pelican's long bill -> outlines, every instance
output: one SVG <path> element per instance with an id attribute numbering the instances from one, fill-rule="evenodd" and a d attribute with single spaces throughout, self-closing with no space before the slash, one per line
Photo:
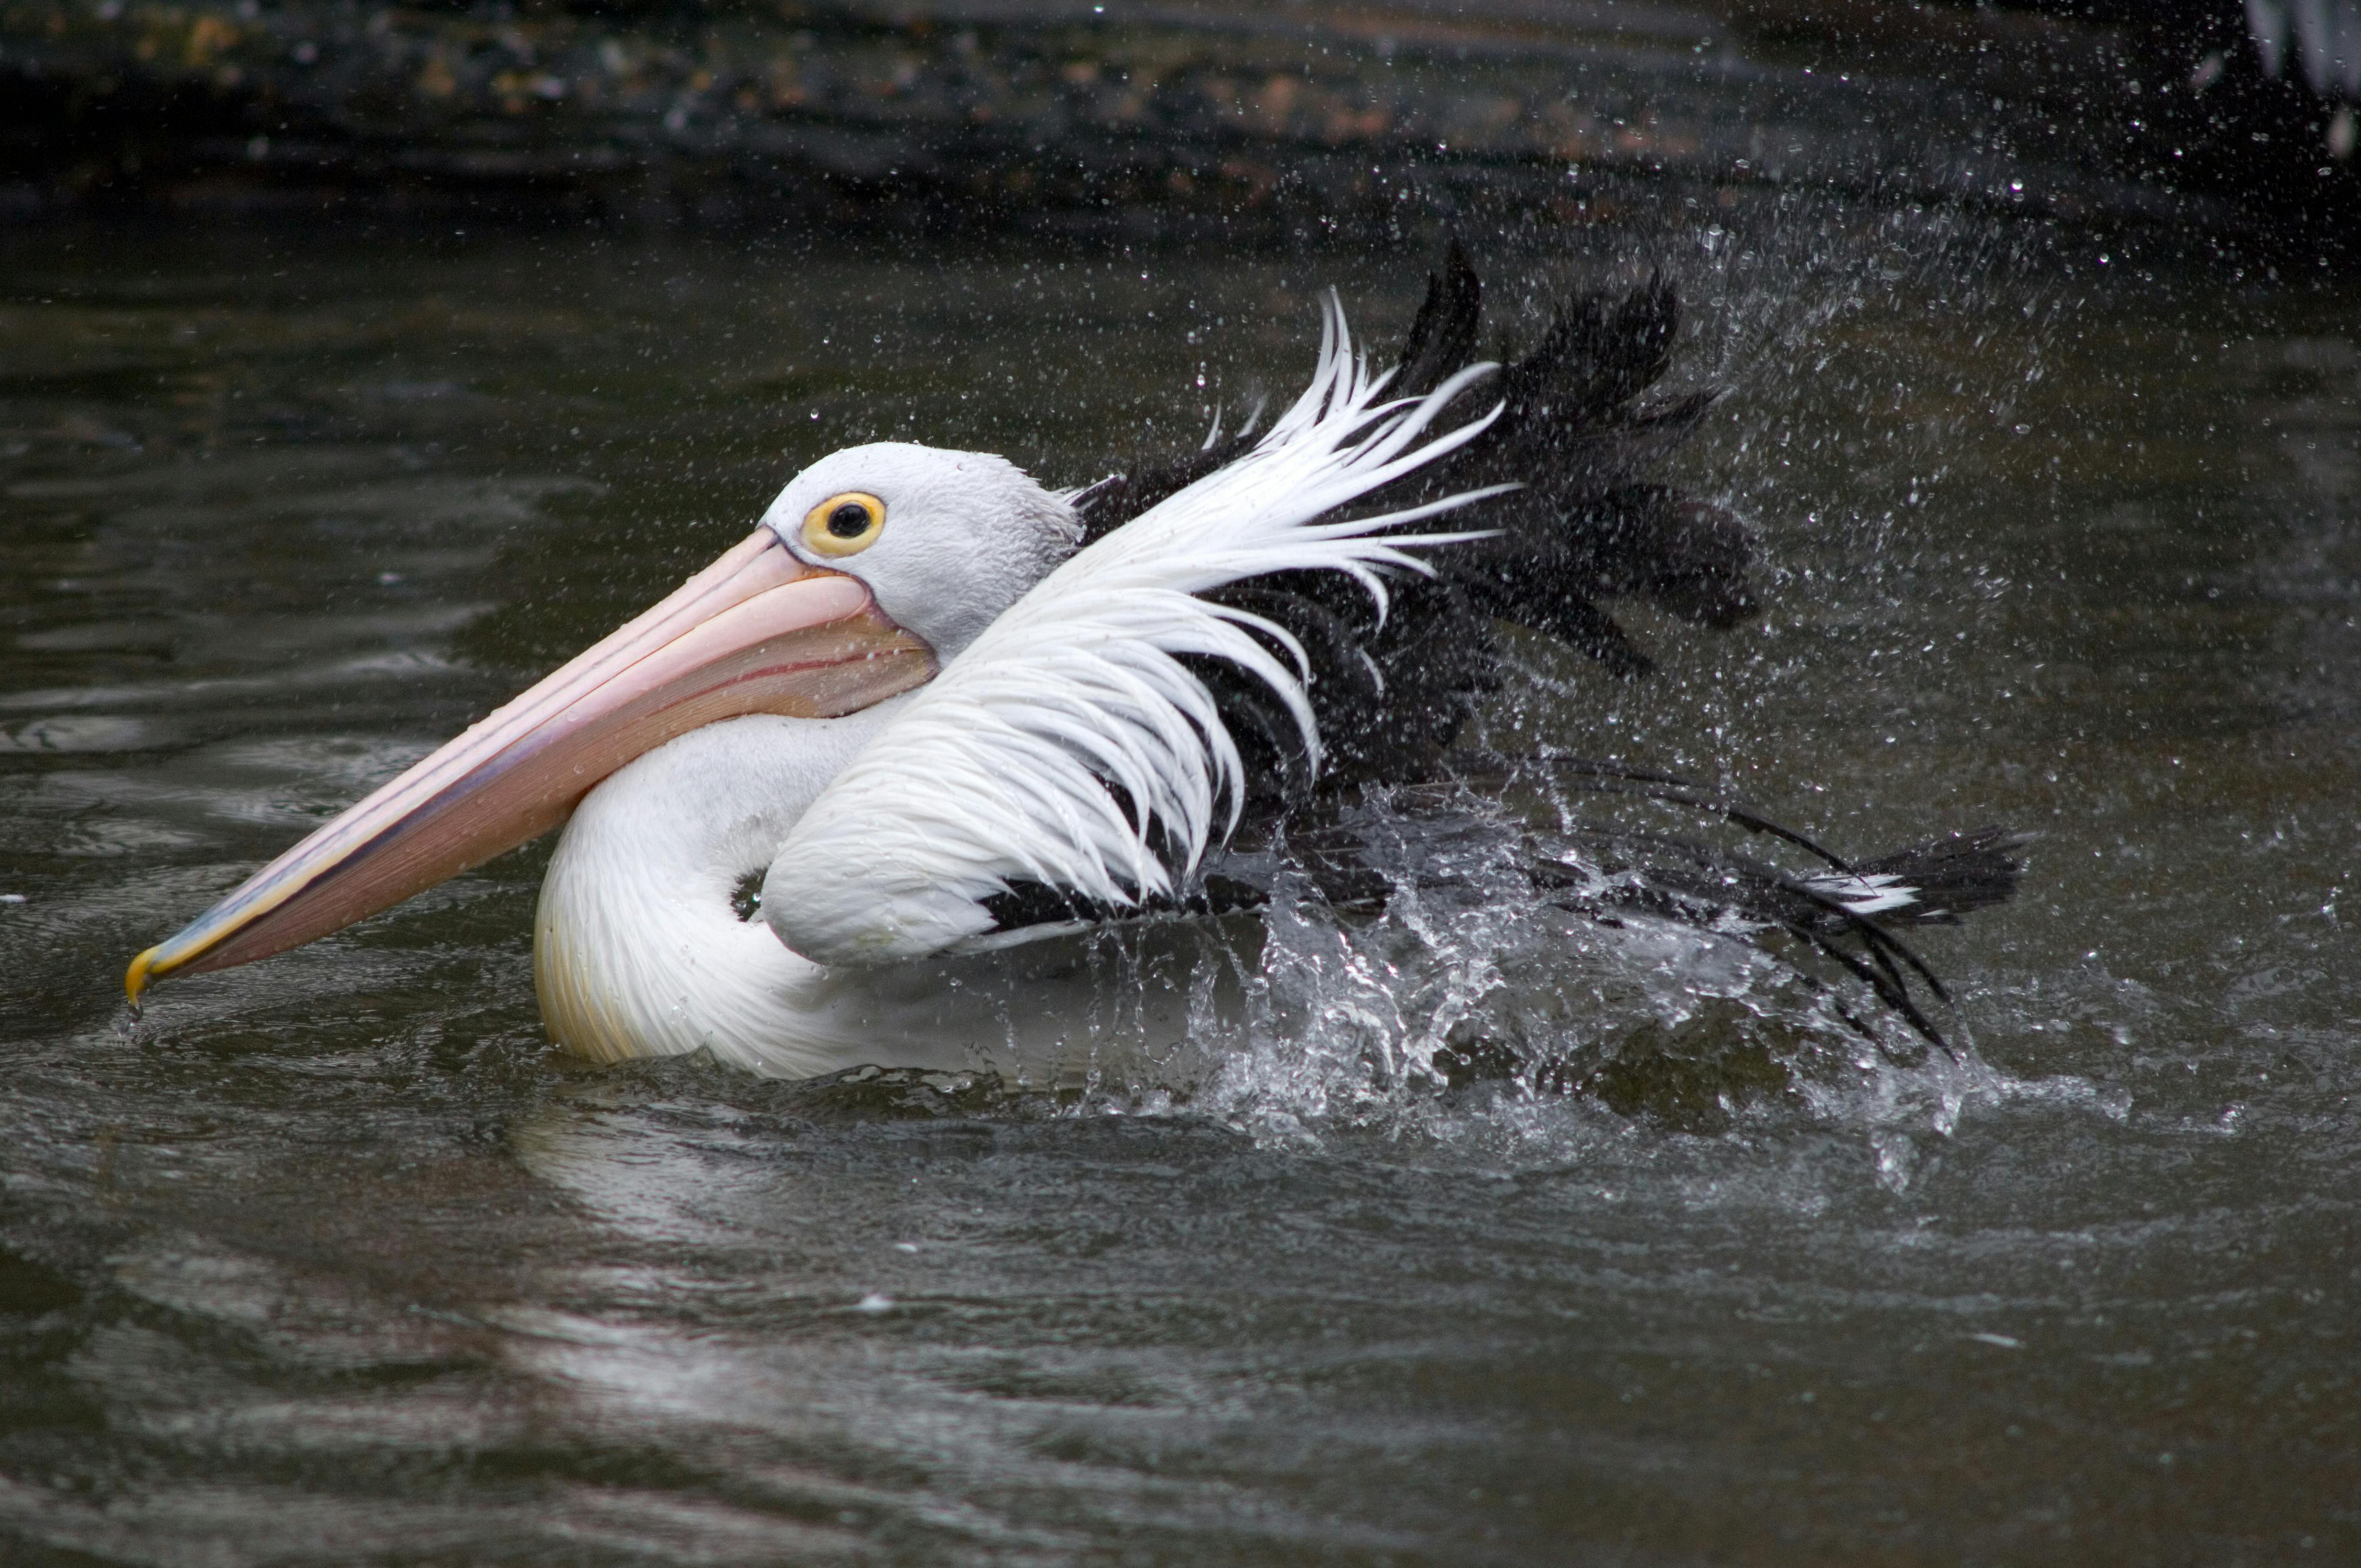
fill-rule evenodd
<path id="1" fill-rule="evenodd" d="M 671 595 L 302 840 L 173 937 L 134 959 L 125 982 L 135 1004 L 146 985 L 167 975 L 219 970 L 270 956 L 343 928 L 559 826 L 591 788 L 627 762 L 674 738 L 719 720 L 757 712 L 823 718 L 853 712 L 929 680 L 938 669 L 933 651 L 885 618 L 860 581 L 800 563 L 767 527 L 757 531 Z"/>

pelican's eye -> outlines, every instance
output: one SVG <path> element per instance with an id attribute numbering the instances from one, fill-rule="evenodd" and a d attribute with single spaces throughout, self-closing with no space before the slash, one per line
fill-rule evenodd
<path id="1" fill-rule="evenodd" d="M 882 531 L 885 516 L 884 502 L 864 492 L 845 492 L 824 500 L 806 514 L 801 537 L 807 547 L 822 555 L 843 556 L 858 553 L 875 542 Z"/>

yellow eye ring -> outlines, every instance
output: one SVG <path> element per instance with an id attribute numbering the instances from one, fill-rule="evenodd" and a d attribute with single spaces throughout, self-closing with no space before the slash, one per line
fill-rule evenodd
<path id="1" fill-rule="evenodd" d="M 811 550 L 825 556 L 840 557 L 857 554 L 877 541 L 885 521 L 884 502 L 866 492 L 843 492 L 821 501 L 806 514 L 801 532 L 802 542 Z"/>

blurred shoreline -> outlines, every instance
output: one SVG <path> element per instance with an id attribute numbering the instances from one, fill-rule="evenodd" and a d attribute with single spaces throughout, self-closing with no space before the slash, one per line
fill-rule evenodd
<path id="1" fill-rule="evenodd" d="M 1736 205 L 1801 190 L 1897 203 L 1950 204 L 2199 246 L 2342 252 L 2356 205 L 2351 168 L 2315 148 L 2328 112 L 2261 78 L 2235 16 L 2189 3 L 2122 26 L 1995 8 L 1750 0 L 1326 4 L 1091 4 L 1086 0 L 861 0 L 744 10 L 627 4 L 476 8 L 45 0 L 0 7 L 0 223 L 129 213 L 186 219 L 427 214 L 664 226 L 790 223 L 1036 230 L 1268 244 L 1433 222 L 1573 224 L 1611 220 L 1635 203 Z"/>

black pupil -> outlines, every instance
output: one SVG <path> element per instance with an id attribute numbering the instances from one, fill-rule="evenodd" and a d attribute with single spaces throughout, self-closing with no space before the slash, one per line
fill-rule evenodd
<path id="1" fill-rule="evenodd" d="M 871 520 L 868 511 L 857 503 L 846 502 L 834 510 L 828 518 L 827 526 L 831 534 L 841 539 L 856 538 L 869 528 Z"/>

